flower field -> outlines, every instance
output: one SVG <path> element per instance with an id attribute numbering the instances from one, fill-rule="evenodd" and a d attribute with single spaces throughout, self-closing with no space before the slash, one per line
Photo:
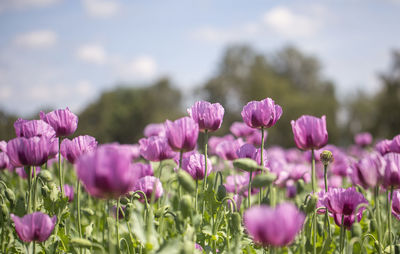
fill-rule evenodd
<path id="1" fill-rule="evenodd" d="M 304 115 L 291 122 L 294 149 L 268 145 L 268 129 L 274 127 L 286 110 L 269 98 L 259 101 L 251 101 L 244 106 L 241 115 L 244 122 L 235 122 L 230 127 L 230 134 L 220 137 L 213 135 L 223 124 L 225 109 L 218 103 L 199 101 L 187 110 L 187 116 L 171 121 L 147 125 L 138 144 L 99 143 L 89 134 L 72 138 L 78 126 L 78 117 L 67 108 L 40 114 L 36 120 L 18 119 L 14 124 L 16 138 L 0 142 L 0 253 L 260 253 L 399 253 L 400 191 L 400 135 L 386 140 L 375 140 L 370 133 L 360 133 L 356 135 L 352 146 L 344 148 L 329 144 L 326 117 Z"/>

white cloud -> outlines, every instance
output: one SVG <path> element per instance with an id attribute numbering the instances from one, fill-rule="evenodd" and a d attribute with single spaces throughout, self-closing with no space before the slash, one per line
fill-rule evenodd
<path id="1" fill-rule="evenodd" d="M 106 18 L 111 17 L 117 14 L 120 9 L 120 7 L 119 3 L 113 0 L 83 0 L 83 4 L 86 11 L 91 17 Z"/>
<path id="2" fill-rule="evenodd" d="M 88 45 L 83 45 L 78 48 L 76 54 L 77 57 L 81 60 L 90 63 L 101 65 L 105 63 L 107 59 L 107 55 L 105 50 L 103 46 L 95 44 L 86 44 Z"/>
<path id="3" fill-rule="evenodd" d="M 315 17 L 311 17 L 310 15 L 304 15 L 293 12 L 292 10 L 284 6 L 279 6 L 272 9 L 265 13 L 263 17 L 263 21 L 266 25 L 277 33 L 284 36 L 289 37 L 305 37 L 314 35 L 318 31 L 321 26 L 321 22 Z"/>
<path id="4" fill-rule="evenodd" d="M 56 33 L 50 30 L 36 30 L 38 31 L 33 31 L 18 35 L 16 37 L 14 41 L 14 44 L 21 47 L 34 49 L 47 48 L 52 46 L 56 44 L 57 40 L 57 36 Z"/>
<path id="5" fill-rule="evenodd" d="M 209 42 L 220 43 L 224 43 L 232 41 L 242 40 L 246 40 L 252 38 L 252 36 L 256 36 L 261 32 L 261 26 L 257 23 L 248 23 L 237 27 L 226 29 L 222 29 L 211 27 L 204 27 L 194 31 L 195 32 L 190 35 L 195 39 Z"/>
<path id="6" fill-rule="evenodd" d="M 58 2 L 60 2 L 60 0 L 0 0 L 0 12 L 2 11 L 16 9 L 22 9 L 34 7 L 40 8 L 38 7 L 46 7 L 54 4 Z"/>
<path id="7" fill-rule="evenodd" d="M 155 77 L 158 69 L 156 61 L 152 57 L 148 56 L 141 56 L 136 58 L 135 58 L 130 61 L 124 62 L 120 62 L 114 65 L 117 71 L 118 78 L 125 80 L 147 80 Z"/>

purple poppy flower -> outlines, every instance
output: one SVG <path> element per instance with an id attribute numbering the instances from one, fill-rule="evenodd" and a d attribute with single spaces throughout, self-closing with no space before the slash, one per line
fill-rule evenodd
<path id="1" fill-rule="evenodd" d="M 4 152 L 0 151 L 0 170 L 5 169 L 10 167 L 10 163 L 9 158 L 6 152 Z"/>
<path id="2" fill-rule="evenodd" d="M 234 134 L 237 138 L 242 137 L 246 137 L 252 134 L 253 134 L 254 130 L 253 128 L 249 127 L 246 123 L 242 122 L 234 122 L 230 127 L 230 132 Z"/>
<path id="3" fill-rule="evenodd" d="M 391 140 L 385 139 L 386 140 L 382 140 L 378 142 L 375 146 L 375 150 L 377 151 L 383 156 L 388 153 L 390 152 L 390 148 Z"/>
<path id="4" fill-rule="evenodd" d="M 237 151 L 244 143 L 242 139 L 240 138 L 235 140 L 229 141 L 231 140 L 225 140 L 218 144 L 216 148 L 216 154 L 220 157 L 225 160 L 234 160 L 238 158 Z"/>
<path id="5" fill-rule="evenodd" d="M 56 135 L 56 133 L 52 126 L 49 125 L 49 124 L 42 120 L 33 120 L 27 121 L 29 120 L 18 119 L 14 124 L 14 126 L 17 137 L 21 137 L 30 138 L 36 136 L 44 136 L 50 138 L 54 138 Z"/>
<path id="6" fill-rule="evenodd" d="M 259 129 L 254 129 L 253 133 L 248 136 L 245 138 L 246 142 L 254 145 L 260 147 L 261 145 L 261 137 L 262 139 L 261 131 L 257 130 Z M 265 145 L 268 135 L 268 133 L 265 129 L 264 131 L 264 143 Z"/>
<path id="7" fill-rule="evenodd" d="M 359 184 L 365 188 L 372 188 L 378 185 L 383 182 L 384 175 L 385 171 L 386 163 L 385 159 L 378 153 L 374 152 L 363 158 L 356 163 L 353 163 L 352 167 L 353 169 L 352 176 L 352 180 L 357 184 Z"/>
<path id="8" fill-rule="evenodd" d="M 25 167 L 17 167 L 16 166 L 15 171 L 19 176 L 20 177 L 23 179 L 27 179 L 27 175 L 28 176 L 24 168 Z M 41 170 L 41 167 L 37 166 L 36 167 L 36 175 L 38 175 Z M 35 172 L 32 168 L 32 177 L 36 176 L 34 174 Z"/>
<path id="9" fill-rule="evenodd" d="M 68 197 L 68 201 L 71 202 L 74 200 L 74 189 L 71 185 L 65 184 L 64 187 L 64 192 L 66 197 Z"/>
<path id="10" fill-rule="evenodd" d="M 176 157 L 177 153 L 173 151 L 169 144 L 168 145 L 168 141 L 165 137 L 154 136 L 147 138 L 143 138 L 139 140 L 140 150 L 140 154 L 146 159 L 152 161 L 161 161 L 167 159 L 171 159 L 175 157 Z"/>
<path id="11" fill-rule="evenodd" d="M 342 215 L 344 215 L 344 220 L 343 225 L 347 228 L 345 229 L 350 229 L 356 218 L 359 222 L 361 220 L 363 211 L 365 210 L 365 206 L 359 209 L 357 215 L 355 215 L 356 208 L 363 203 L 368 204 L 368 202 L 361 193 L 357 192 L 354 186 L 346 189 L 340 188 L 331 188 L 326 194 L 323 204 L 333 216 L 337 225 L 340 226 L 342 225 L 341 220 Z"/>
<path id="12" fill-rule="evenodd" d="M 179 119 L 178 119 L 173 122 L 168 120 L 165 122 L 166 134 L 167 139 L 169 144 L 173 150 L 186 152 L 195 149 L 197 143 L 199 128 L 198 124 L 190 117 L 184 117 Z"/>
<path id="13" fill-rule="evenodd" d="M 153 169 L 151 165 L 152 164 L 148 164 L 137 162 L 138 163 L 133 163 L 132 165 L 135 171 L 136 170 L 138 173 L 138 177 L 139 179 L 146 176 L 153 176 L 154 174 Z"/>
<path id="14" fill-rule="evenodd" d="M 399 221 L 400 219 L 400 192 L 399 190 L 395 190 L 393 193 L 392 202 L 392 213 Z"/>
<path id="15" fill-rule="evenodd" d="M 264 127 L 267 128 L 272 127 L 280 118 L 282 114 L 282 108 L 274 102 L 271 98 L 267 98 L 260 101 L 252 101 L 247 103 L 243 108 L 241 115 L 244 121 L 249 127 L 256 128 Z"/>
<path id="16" fill-rule="evenodd" d="M 195 249 L 202 251 L 203 251 L 203 247 L 202 249 L 201 245 L 200 245 L 196 243 L 195 244 Z"/>
<path id="17" fill-rule="evenodd" d="M 257 244 L 265 246 L 270 246 L 280 247 L 288 245 L 294 240 L 296 236 L 302 228 L 306 216 L 298 210 L 296 206 L 290 203 L 282 203 L 273 208 L 263 205 L 259 206 L 255 206 L 244 212 L 244 224 L 249 234 Z"/>
<path id="18" fill-rule="evenodd" d="M 56 136 L 59 137 L 67 136 L 73 134 L 77 128 L 78 122 L 78 117 L 70 111 L 68 107 L 64 110 L 65 109 L 60 109 L 53 111 L 50 112 L 46 114 L 42 111 L 40 113 L 40 119 L 52 126 L 56 133 Z"/>
<path id="19" fill-rule="evenodd" d="M 213 155 L 217 155 L 216 150 L 217 146 L 222 142 L 226 140 L 229 141 L 233 141 L 236 139 L 231 135 L 229 134 L 222 137 L 218 137 L 214 136 L 209 139 L 208 142 L 208 153 Z"/>
<path id="20" fill-rule="evenodd" d="M 224 185 L 227 191 L 231 193 L 240 193 L 242 189 L 244 189 L 247 185 L 248 181 L 248 177 L 244 175 L 236 174 L 234 175 L 230 175 L 226 177 L 226 182 Z"/>
<path id="21" fill-rule="evenodd" d="M 81 156 L 76 163 L 77 175 L 82 182 L 85 188 L 90 195 L 100 198 L 108 199 L 113 198 L 115 199 L 129 192 L 138 178 L 138 172 L 133 167 L 131 163 L 131 156 L 130 152 L 116 144 L 108 144 L 100 146 L 94 151 Z"/>
<path id="22" fill-rule="evenodd" d="M 259 149 L 255 148 L 252 144 L 244 144 L 238 149 L 236 153 L 239 158 L 249 158 L 255 160 L 259 165 L 261 161 L 261 149 Z M 267 153 L 264 149 L 263 158 L 264 162 L 263 165 L 266 166 L 267 164 Z"/>
<path id="23" fill-rule="evenodd" d="M 14 167 L 29 166 L 40 166 L 44 164 L 48 159 L 50 154 L 50 150 L 55 139 L 51 140 L 43 136 L 39 137 L 36 136 L 31 138 L 18 137 L 13 139 L 8 142 L 7 147 L 7 154 L 11 162 Z"/>
<path id="24" fill-rule="evenodd" d="M 153 176 L 147 176 L 140 178 L 136 183 L 132 190 L 133 191 L 137 191 L 139 190 L 144 192 L 147 198 L 148 202 L 150 202 L 152 196 L 154 191 L 154 201 L 161 197 L 163 193 L 163 189 L 161 181 L 157 178 Z M 143 199 L 140 200 L 143 201 Z"/>
<path id="25" fill-rule="evenodd" d="M 389 149 L 391 151 L 389 152 L 400 153 L 400 135 L 398 135 L 394 137 L 390 143 Z"/>
<path id="26" fill-rule="evenodd" d="M 38 242 L 42 242 L 47 240 L 51 234 L 57 221 L 56 215 L 51 218 L 46 214 L 39 212 L 33 212 L 35 213 L 28 214 L 21 218 L 11 213 L 10 216 L 14 222 L 17 234 L 22 241 L 27 242 L 37 241 Z"/>
<path id="27" fill-rule="evenodd" d="M 384 158 L 386 162 L 386 166 L 384 176 L 384 180 L 383 184 L 385 188 L 393 187 L 395 188 L 399 188 L 400 186 L 400 154 L 396 153 L 389 153 L 384 156 Z"/>
<path id="28" fill-rule="evenodd" d="M 221 126 L 223 119 L 224 113 L 224 109 L 221 104 L 217 103 L 212 104 L 212 103 L 205 101 L 198 101 L 190 108 L 186 110 L 190 116 L 199 126 L 199 130 L 203 132 L 206 130 L 211 132 L 218 130 Z"/>
<path id="29" fill-rule="evenodd" d="M 202 154 L 197 153 L 193 153 L 189 156 L 187 156 L 183 158 L 182 163 L 182 169 L 189 173 L 193 178 L 195 180 L 203 180 L 205 176 L 205 156 Z M 207 176 L 209 175 L 212 170 L 212 165 L 211 161 L 207 158 Z"/>
<path id="30" fill-rule="evenodd" d="M 313 149 L 317 149 L 321 148 L 327 144 L 328 138 L 328 133 L 326 127 L 326 117 L 322 115 L 322 118 L 318 118 L 313 116 L 304 115 L 295 121 L 291 121 L 292 129 L 294 135 L 294 139 L 296 144 L 299 149 L 306 150 Z"/>
<path id="31" fill-rule="evenodd" d="M 361 147 L 365 147 L 371 144 L 373 138 L 371 134 L 367 132 L 362 132 L 364 133 L 359 133 L 355 135 L 354 140 L 355 144 L 356 144 Z"/>
<path id="32" fill-rule="evenodd" d="M 74 164 L 81 155 L 94 150 L 97 146 L 97 142 L 95 138 L 88 135 L 84 135 L 86 136 L 79 136 L 71 140 L 67 139 L 64 139 L 61 144 L 61 153 L 63 157 L 67 159 L 70 163 Z"/>
<path id="33" fill-rule="evenodd" d="M 151 123 L 146 126 L 144 130 L 144 135 L 145 137 L 158 136 L 165 137 L 166 135 L 165 128 L 163 123 Z"/>

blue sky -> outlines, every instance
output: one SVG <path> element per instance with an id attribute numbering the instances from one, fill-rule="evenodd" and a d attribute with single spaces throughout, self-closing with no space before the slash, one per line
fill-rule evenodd
<path id="1" fill-rule="evenodd" d="M 166 75 L 171 77 L 176 85 L 186 92 L 201 84 L 215 73 L 222 54 L 227 45 L 238 43 L 248 43 L 260 51 L 270 54 L 289 44 L 295 45 L 308 54 L 317 56 L 322 62 L 324 75 L 338 85 L 338 94 L 341 98 L 360 89 L 373 92 L 380 88 L 376 73 L 386 70 L 390 63 L 390 52 L 394 49 L 400 49 L 400 0 L 388 0 L 263 1 L 257 0 L 248 1 L 216 0 L 189 1 L 165 0 L 161 1 L 111 0 L 0 0 L 0 108 L 22 115 L 28 115 L 42 107 L 69 107 L 76 112 L 92 101 L 105 89 L 111 89 L 118 82 L 144 84 Z"/>

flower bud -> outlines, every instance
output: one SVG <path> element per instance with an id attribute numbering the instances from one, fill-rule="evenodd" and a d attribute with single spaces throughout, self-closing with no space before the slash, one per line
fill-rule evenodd
<path id="1" fill-rule="evenodd" d="M 377 227 L 377 223 L 375 219 L 371 219 L 370 222 L 369 227 L 371 232 L 372 232 L 376 231 Z"/>
<path id="2" fill-rule="evenodd" d="M 308 200 L 308 202 L 307 202 L 305 210 L 307 214 L 313 213 L 316 208 L 316 206 L 318 199 L 315 195 L 312 195 Z"/>
<path id="3" fill-rule="evenodd" d="M 0 208 L 0 212 L 2 216 L 3 219 L 4 217 L 4 219 L 8 218 L 9 214 L 9 211 L 5 203 L 2 203 Z"/>
<path id="4" fill-rule="evenodd" d="M 332 162 L 333 162 L 334 159 L 333 156 L 332 152 L 328 150 L 324 150 L 320 155 L 320 159 L 323 164 L 324 165 L 326 166 L 327 165 Z"/>
<path id="5" fill-rule="evenodd" d="M 258 164 L 256 161 L 249 158 L 240 158 L 233 161 L 233 166 L 236 168 L 238 168 L 248 172 L 250 172 L 259 170 L 263 170 L 263 167 L 259 165 Z"/>
<path id="6" fill-rule="evenodd" d="M 52 180 L 52 174 L 47 170 L 41 170 L 38 176 L 42 179 L 47 182 L 51 182 Z"/>
<path id="7" fill-rule="evenodd" d="M 86 239 L 80 238 L 72 238 L 70 241 L 71 245 L 76 247 L 83 248 L 91 248 L 92 246 L 92 242 Z"/>
<path id="8" fill-rule="evenodd" d="M 127 202 L 128 204 L 130 200 L 126 197 L 122 197 L 120 200 L 120 203 L 123 205 L 127 205 Z"/>
<path id="9" fill-rule="evenodd" d="M 299 179 L 296 184 L 296 189 L 298 193 L 300 193 L 304 191 L 304 186 L 305 184 L 303 179 Z"/>
<path id="10" fill-rule="evenodd" d="M 8 199 L 12 207 L 15 203 L 15 195 L 13 191 L 9 188 L 6 188 L 5 193 L 6 198 Z"/>
<path id="11" fill-rule="evenodd" d="M 126 221 L 129 221 L 130 217 L 130 216 L 133 212 L 133 205 L 132 203 L 128 203 L 125 208 L 125 217 L 124 217 Z"/>
<path id="12" fill-rule="evenodd" d="M 252 188 L 259 188 L 266 187 L 273 183 L 276 179 L 276 175 L 271 173 L 264 173 L 262 174 L 256 175 L 254 179 L 252 181 Z"/>
<path id="13" fill-rule="evenodd" d="M 356 222 L 352 225 L 351 231 L 352 235 L 352 237 L 361 237 L 362 233 L 362 229 L 360 223 Z"/>
<path id="14" fill-rule="evenodd" d="M 216 199 L 221 202 L 226 196 L 226 189 L 224 185 L 219 185 L 218 188 L 216 195 Z"/>
<path id="15" fill-rule="evenodd" d="M 82 213 L 83 212 L 88 216 L 93 216 L 95 214 L 93 210 L 89 208 L 81 208 Z"/>
<path id="16" fill-rule="evenodd" d="M 184 195 L 181 199 L 181 208 L 182 214 L 184 218 L 190 217 L 192 213 L 192 200 L 190 196 L 188 195 Z"/>
<path id="17" fill-rule="evenodd" d="M 180 170 L 178 174 L 178 181 L 183 188 L 189 193 L 193 193 L 195 190 L 195 184 L 191 176 L 186 172 L 182 170 Z"/>
<path id="18" fill-rule="evenodd" d="M 230 229 L 231 232 L 235 233 L 239 233 L 241 230 L 241 217 L 239 213 L 237 212 L 235 212 L 231 214 L 229 223 Z"/>
<path id="19" fill-rule="evenodd" d="M 49 192 L 50 192 L 50 190 L 47 185 L 45 185 L 41 187 L 41 193 L 43 197 L 47 197 Z"/>

